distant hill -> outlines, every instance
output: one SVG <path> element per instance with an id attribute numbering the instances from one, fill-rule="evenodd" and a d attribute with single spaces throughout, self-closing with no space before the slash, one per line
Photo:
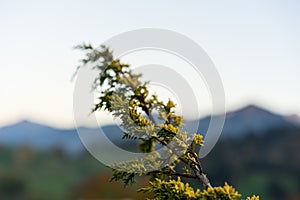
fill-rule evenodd
<path id="1" fill-rule="evenodd" d="M 39 124 L 25 120 L 12 125 L 7 126 L 0 128 L 0 145 L 11 147 L 29 146 L 34 149 L 41 150 L 48 150 L 56 148 L 60 148 L 66 152 L 72 154 L 77 154 L 85 150 L 85 148 L 81 141 L 76 129 L 59 129 Z M 122 131 L 116 126 L 108 126 L 103 127 L 103 129 L 109 139 L 116 144 L 123 142 L 119 139 L 122 137 Z M 94 134 L 99 132 L 98 128 L 90 128 L 80 127 L 79 129 L 84 131 L 85 134 Z"/>
<path id="2" fill-rule="evenodd" d="M 60 147 L 68 153 L 74 154 L 84 151 L 84 147 L 77 133 L 76 129 L 59 129 L 27 121 L 20 121 L 22 122 L 0 128 L 0 145 L 12 147 L 17 147 L 26 145 L 38 150 L 47 150 Z M 262 108 L 251 105 L 235 111 L 228 113 L 226 119 L 221 138 L 231 137 L 229 138 L 238 138 L 243 137 L 249 134 L 262 134 L 267 131 L 272 129 L 285 128 L 293 126 L 300 126 L 300 120 L 298 121 L 294 118 L 279 115 Z M 122 132 L 116 125 L 109 125 L 102 128 L 111 141 L 122 146 L 123 141 L 121 140 Z M 210 117 L 207 117 L 199 120 L 199 132 L 205 134 L 209 123 Z M 86 132 L 86 134 L 91 133 L 97 133 L 99 132 L 98 128 L 83 128 Z M 99 140 L 99 145 L 102 143 Z M 187 127 L 189 123 L 187 122 Z"/>
<path id="3" fill-rule="evenodd" d="M 249 105 L 249 106 L 242 108 L 232 112 L 227 113 L 225 122 L 221 137 L 222 139 L 227 137 L 232 138 L 239 138 L 249 134 L 262 134 L 268 131 L 275 129 L 283 129 L 296 126 L 300 126 L 300 121 L 298 122 L 291 118 L 277 114 L 260 107 L 253 105 Z M 206 117 L 199 121 L 199 132 L 205 134 L 209 125 L 210 117 Z"/>
<path id="4" fill-rule="evenodd" d="M 298 126 L 300 125 L 300 116 L 295 114 L 293 115 L 287 116 L 286 119 L 295 125 Z"/>
<path id="5" fill-rule="evenodd" d="M 21 121 L 21 122 L 1 128 L 0 129 L 0 144 L 11 147 L 17 147 L 25 145 L 35 149 L 43 150 L 47 150 L 53 148 L 61 147 L 63 149 L 68 152 L 72 152 L 76 153 L 82 149 L 82 146 L 79 138 L 74 129 L 68 130 L 58 129 L 43 125 L 27 121 Z"/>

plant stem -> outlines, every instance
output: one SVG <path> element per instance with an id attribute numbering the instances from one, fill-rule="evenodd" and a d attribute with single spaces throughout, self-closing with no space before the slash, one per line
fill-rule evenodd
<path id="1" fill-rule="evenodd" d="M 193 157 L 195 158 L 196 162 L 193 161 L 192 163 L 190 163 L 182 158 L 181 157 L 181 156 L 176 155 L 178 158 L 192 169 L 195 175 L 195 176 L 185 174 L 175 173 L 170 174 L 184 177 L 189 178 L 194 178 L 200 180 L 205 188 L 212 188 L 212 187 L 209 180 L 206 175 L 206 174 L 203 173 L 203 171 L 200 160 L 198 156 L 192 148 L 188 148 L 188 150 Z M 155 119 L 153 117 L 150 110 L 146 107 L 143 107 L 143 109 L 151 121 L 156 125 Z M 162 140 L 157 137 L 154 137 L 159 143 L 169 148 L 167 142 Z M 162 171 L 161 173 L 163 173 Z"/>

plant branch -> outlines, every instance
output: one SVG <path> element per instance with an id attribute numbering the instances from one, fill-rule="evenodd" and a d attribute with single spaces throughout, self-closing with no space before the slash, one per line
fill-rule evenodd
<path id="1" fill-rule="evenodd" d="M 185 174 L 175 173 L 173 173 L 173 175 L 184 176 L 187 178 L 193 178 L 201 180 L 202 183 L 205 188 L 212 188 L 212 187 L 209 180 L 205 174 L 204 175 L 203 171 L 199 157 L 197 155 L 192 147 L 189 147 L 188 150 L 189 153 L 195 158 L 196 162 L 194 160 L 190 160 L 193 161 L 190 163 L 182 158 L 183 157 L 179 156 L 175 153 L 175 154 L 178 158 L 180 160 L 192 169 L 195 175 L 195 176 L 190 175 L 186 176 Z M 147 106 L 143 106 L 142 108 L 151 121 L 156 125 L 156 122 L 151 113 L 151 111 Z M 161 144 L 163 145 L 172 150 L 170 147 L 168 147 L 168 143 L 167 142 L 162 140 L 157 137 L 152 137 L 155 139 Z M 170 120 L 168 117 L 168 121 Z"/>
<path id="2" fill-rule="evenodd" d="M 212 187 L 209 180 L 206 175 L 206 174 L 203 173 L 203 171 L 199 157 L 195 154 L 194 150 L 189 148 L 188 150 L 193 157 L 195 158 L 196 162 L 192 160 L 192 163 L 190 163 L 179 156 L 177 154 L 176 156 L 183 162 L 188 166 L 190 166 L 194 173 L 196 178 L 197 179 L 201 180 L 202 183 L 205 188 L 212 188 Z M 167 144 L 165 141 L 161 140 L 157 137 L 154 137 L 155 139 L 163 145 L 169 148 L 167 145 Z M 189 178 L 191 177 L 186 177 Z"/>
<path id="3" fill-rule="evenodd" d="M 145 112 L 154 125 L 156 125 L 157 124 L 152 114 L 150 109 L 146 106 L 145 106 L 143 107 L 142 107 Z"/>
<path id="4" fill-rule="evenodd" d="M 202 168 L 200 160 L 198 156 L 194 151 L 193 149 L 189 148 L 188 150 L 192 156 L 196 159 L 196 163 L 198 164 L 193 163 L 192 162 L 191 167 L 195 174 L 202 182 L 204 187 L 207 188 L 212 188 L 212 187 L 209 180 L 206 175 L 206 174 L 203 173 L 203 168 Z"/>

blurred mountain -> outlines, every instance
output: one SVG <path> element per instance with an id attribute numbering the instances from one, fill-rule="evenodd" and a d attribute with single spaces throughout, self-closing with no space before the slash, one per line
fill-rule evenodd
<path id="1" fill-rule="evenodd" d="M 288 117 L 280 115 L 260 107 L 253 105 L 249 105 L 249 106 L 242 108 L 232 112 L 227 113 L 225 122 L 221 138 L 229 137 L 230 138 L 240 138 L 250 134 L 262 134 L 268 131 L 280 129 L 284 129 L 300 125 L 300 119 L 298 122 L 293 118 Z M 199 120 L 199 132 L 206 134 L 210 120 L 210 116 Z"/>
<path id="2" fill-rule="evenodd" d="M 82 147 L 80 140 L 75 130 L 66 130 L 58 129 L 44 125 L 39 124 L 31 122 L 25 120 L 15 124 L 0 128 L 0 144 L 5 145 L 10 147 L 29 146 L 34 149 L 45 150 L 56 148 L 61 148 L 68 152 L 72 152 L 77 153 L 75 152 L 81 151 Z"/>
<path id="3" fill-rule="evenodd" d="M 78 153 L 83 151 L 84 147 L 80 139 L 76 129 L 59 129 L 27 121 L 22 121 L 15 124 L 0 128 L 0 144 L 11 147 L 28 146 L 35 149 L 42 150 L 47 150 L 55 148 L 60 148 L 69 153 Z M 225 123 L 221 138 L 230 137 L 239 138 L 244 137 L 250 134 L 262 134 L 271 130 L 288 128 L 295 125 L 300 126 L 300 122 L 299 118 L 289 116 L 288 117 L 277 114 L 256 106 L 251 105 L 227 114 Z M 122 132 L 120 128 L 115 125 L 109 125 L 102 128 L 105 134 L 113 143 L 122 145 Z M 211 117 L 207 117 L 196 121 L 186 123 L 188 127 L 192 123 L 199 123 L 199 132 L 205 134 Z M 82 127 L 78 129 L 85 131 L 84 134 L 99 134 L 99 128 L 86 128 Z M 91 136 L 91 142 L 95 142 Z"/>
<path id="4" fill-rule="evenodd" d="M 295 114 L 291 115 L 290 115 L 285 118 L 292 123 L 297 126 L 300 126 L 300 116 Z"/>
<path id="5" fill-rule="evenodd" d="M 83 152 L 85 148 L 82 142 L 76 129 L 59 129 L 25 120 L 14 124 L 10 125 L 0 128 L 0 145 L 11 147 L 27 146 L 37 150 L 49 150 L 58 148 L 69 154 L 77 154 Z M 121 145 L 126 142 L 121 140 L 122 136 L 122 131 L 118 126 L 112 125 L 108 125 L 103 127 L 103 131 L 110 141 L 119 146 L 123 146 Z M 79 127 L 78 129 L 82 135 L 80 136 L 83 137 L 88 136 L 87 142 L 94 143 L 96 139 L 98 139 L 97 135 L 101 134 L 98 128 L 93 128 Z M 129 149 L 133 146 L 132 146 L 127 148 Z"/>

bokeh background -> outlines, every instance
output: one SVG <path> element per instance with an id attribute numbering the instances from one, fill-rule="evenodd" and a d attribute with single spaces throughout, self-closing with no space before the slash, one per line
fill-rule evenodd
<path id="1" fill-rule="evenodd" d="M 82 145 L 75 129 L 72 100 L 74 83 L 70 80 L 82 55 L 81 51 L 75 51 L 73 47 L 84 42 L 98 45 L 116 34 L 135 29 L 149 27 L 168 29 L 184 34 L 199 44 L 208 54 L 215 64 L 223 81 L 226 97 L 227 118 L 221 138 L 211 153 L 203 159 L 203 167 L 214 185 L 222 184 L 226 181 L 233 185 L 243 194 L 258 194 L 264 199 L 300 199 L 300 116 L 300 80 L 300 59 L 298 55 L 300 51 L 300 4 L 297 0 L 279 1 L 233 1 L 188 1 L 182 2 L 166 1 L 34 1 L 0 1 L 0 59 L 0 199 L 10 200 L 61 199 L 144 199 L 146 195 L 135 193 L 136 188 L 147 183 L 146 179 L 140 179 L 137 185 L 125 188 L 120 183 L 109 182 L 111 171 L 90 155 Z M 205 133 L 210 115 L 219 115 L 210 111 L 210 98 L 201 98 L 199 116 L 187 116 L 187 121 L 200 120 L 199 133 Z M 120 138 L 120 130 L 104 115 L 99 115 L 111 139 L 116 143 L 127 148 Z M 126 61 L 135 64 L 142 63 L 145 55 L 137 54 L 128 57 Z M 89 131 L 98 131 L 83 119 L 78 126 Z M 163 63 L 170 58 L 166 54 L 154 57 Z M 205 87 L 195 86 L 201 92 L 206 93 Z M 195 188 L 200 183 L 193 182 Z"/>

